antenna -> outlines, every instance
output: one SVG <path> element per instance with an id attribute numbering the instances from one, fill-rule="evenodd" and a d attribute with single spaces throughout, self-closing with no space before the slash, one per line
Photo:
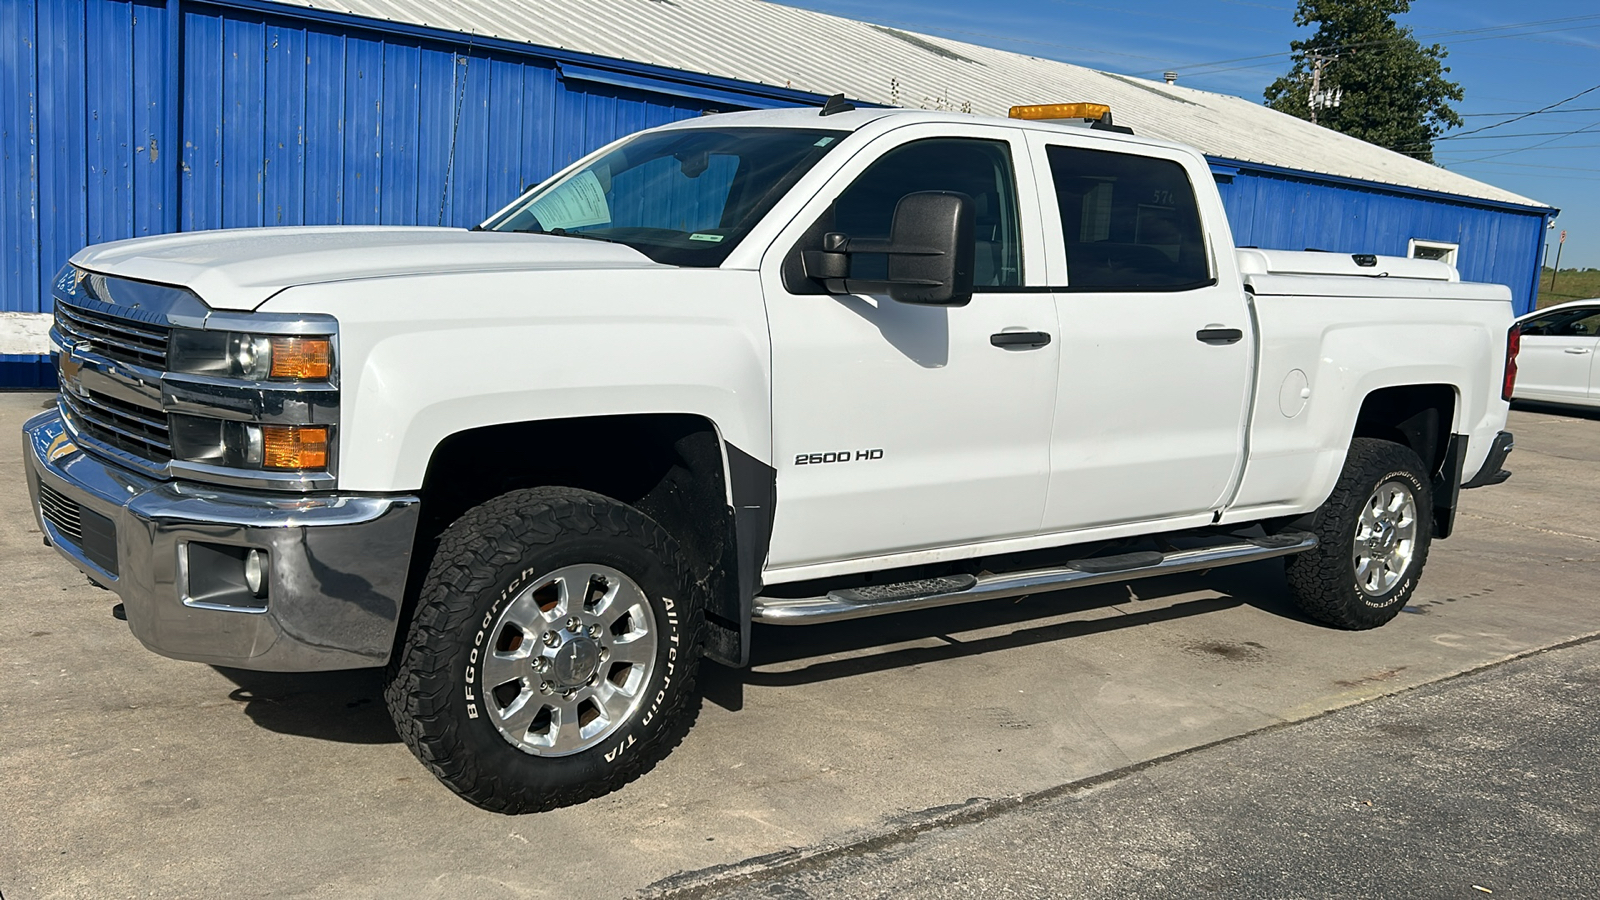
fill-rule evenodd
<path id="1" fill-rule="evenodd" d="M 818 114 L 822 116 L 828 116 L 838 113 L 852 111 L 857 108 L 845 98 L 844 94 L 840 93 L 829 96 Z"/>

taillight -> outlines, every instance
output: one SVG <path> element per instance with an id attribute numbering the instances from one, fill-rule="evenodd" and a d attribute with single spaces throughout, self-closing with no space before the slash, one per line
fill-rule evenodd
<path id="1" fill-rule="evenodd" d="M 1517 373 L 1517 359 L 1520 349 L 1521 325 L 1513 325 L 1509 330 L 1507 335 L 1506 356 L 1502 392 L 1502 400 L 1511 401 L 1515 385 Z"/>

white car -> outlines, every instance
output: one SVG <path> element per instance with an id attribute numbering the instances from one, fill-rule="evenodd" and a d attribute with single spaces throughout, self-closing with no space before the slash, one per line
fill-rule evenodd
<path id="1" fill-rule="evenodd" d="M 1600 298 L 1569 302 L 1535 311 L 1519 318 L 1521 349 L 1518 359 L 1518 372 L 1513 399 L 1596 407 L 1600 407 L 1600 370 L 1593 363 L 1600 340 Z"/>

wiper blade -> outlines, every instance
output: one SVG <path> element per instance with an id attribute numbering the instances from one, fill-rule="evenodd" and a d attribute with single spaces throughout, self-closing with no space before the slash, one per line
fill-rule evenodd
<path id="1" fill-rule="evenodd" d="M 554 236 L 577 238 L 596 241 L 612 243 L 619 243 L 613 239 L 587 233 L 569 231 L 563 228 L 558 227 L 546 231 L 536 232 L 547 234 Z"/>

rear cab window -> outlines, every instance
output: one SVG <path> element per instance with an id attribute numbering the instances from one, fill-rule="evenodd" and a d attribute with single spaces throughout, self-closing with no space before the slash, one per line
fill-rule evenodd
<path id="1" fill-rule="evenodd" d="M 1183 165 L 1170 159 L 1047 143 L 1045 148 L 1052 192 L 1059 211 L 1065 248 L 1068 292 L 1099 291 L 1175 292 L 1214 285 L 1202 223 L 1194 188 Z"/>

